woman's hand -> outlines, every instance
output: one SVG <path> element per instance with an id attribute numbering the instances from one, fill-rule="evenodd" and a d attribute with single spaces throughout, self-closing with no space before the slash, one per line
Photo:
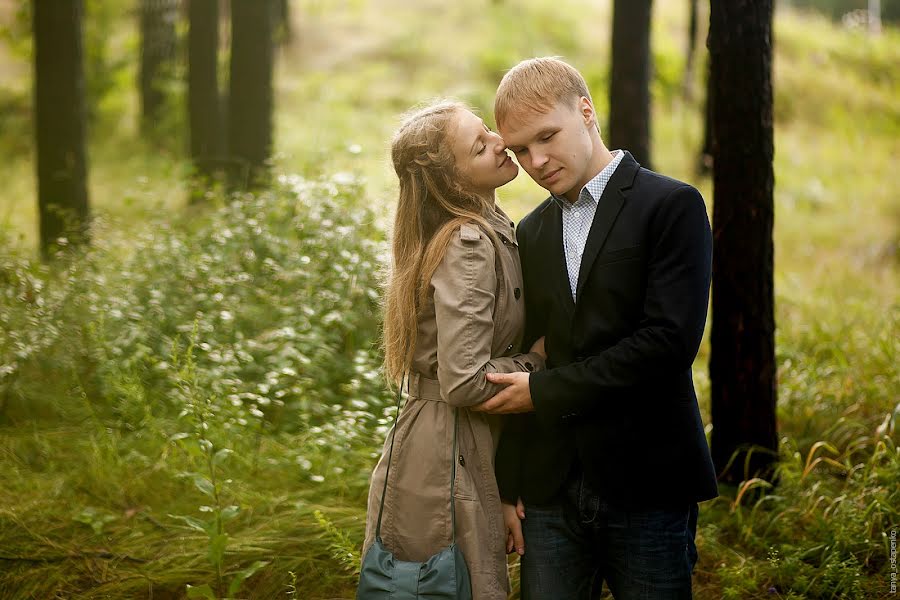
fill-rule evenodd
<path id="1" fill-rule="evenodd" d="M 512 553 L 514 549 L 520 556 L 524 554 L 525 548 L 524 540 L 522 532 L 521 520 L 525 518 L 524 506 L 520 497 L 515 505 L 504 502 L 502 504 L 503 516 L 506 527 L 507 535 L 507 554 Z"/>
<path id="2" fill-rule="evenodd" d="M 541 355 L 544 360 L 548 358 L 545 349 L 545 336 L 541 336 L 537 341 L 535 341 L 530 350 L 530 352 L 535 352 Z"/>

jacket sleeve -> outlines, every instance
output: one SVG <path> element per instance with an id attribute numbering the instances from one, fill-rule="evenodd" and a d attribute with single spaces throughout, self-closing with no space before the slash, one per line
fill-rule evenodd
<path id="1" fill-rule="evenodd" d="M 530 389 L 538 419 L 551 423 L 578 414 L 602 401 L 606 393 L 622 390 L 645 382 L 649 373 L 683 370 L 690 367 L 698 351 L 704 329 L 708 305 L 711 268 L 712 234 L 703 198 L 695 188 L 686 185 L 672 191 L 660 204 L 649 222 L 650 240 L 646 289 L 641 321 L 633 333 L 599 354 L 589 356 L 581 361 L 533 374 L 530 378 Z"/>
<path id="2" fill-rule="evenodd" d="M 504 415 L 504 426 L 495 457 L 495 472 L 499 493 L 503 502 L 514 504 L 522 494 L 522 460 L 525 442 L 527 438 L 527 421 L 534 415 L 520 414 Z M 523 346 L 529 347 L 543 335 L 544 321 L 538 318 L 534 305 L 535 295 L 528 292 L 528 267 L 526 235 L 527 225 L 524 219 L 516 229 L 516 233 L 523 273 L 523 285 L 526 310 L 526 325 Z"/>
<path id="3" fill-rule="evenodd" d="M 505 386 L 488 382 L 485 374 L 492 372 L 509 372 L 534 371 L 544 366 L 542 358 L 536 353 L 517 354 L 507 357 L 491 357 L 494 328 L 493 314 L 497 281 L 495 269 L 495 251 L 490 238 L 475 225 L 464 224 L 451 237 L 446 253 L 431 280 L 437 328 L 437 370 L 442 399 L 454 406 L 471 406 L 483 402 L 502 390 Z"/>

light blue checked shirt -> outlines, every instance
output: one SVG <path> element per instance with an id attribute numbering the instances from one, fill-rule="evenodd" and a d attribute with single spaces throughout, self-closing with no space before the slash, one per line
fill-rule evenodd
<path id="1" fill-rule="evenodd" d="M 608 182 L 624 156 L 624 152 L 620 150 L 612 150 L 613 160 L 581 189 L 578 199 L 575 203 L 571 203 L 564 197 L 551 194 L 562 210 L 562 239 L 572 297 L 575 299 L 578 279 L 583 253 L 599 200 L 603 193 Z"/>

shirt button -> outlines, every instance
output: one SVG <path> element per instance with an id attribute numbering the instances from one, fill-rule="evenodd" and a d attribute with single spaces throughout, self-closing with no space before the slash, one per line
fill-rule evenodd
<path id="1" fill-rule="evenodd" d="M 521 295 L 521 291 L 519 287 L 516 287 L 514 290 L 514 296 L 517 301 L 519 299 Z"/>

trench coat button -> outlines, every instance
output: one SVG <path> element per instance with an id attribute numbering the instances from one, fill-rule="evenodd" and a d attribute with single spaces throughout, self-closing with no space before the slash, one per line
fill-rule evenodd
<path id="1" fill-rule="evenodd" d="M 458 459 L 459 463 L 461 466 L 465 467 L 465 460 L 463 456 L 463 455 L 460 454 Z"/>
<path id="2" fill-rule="evenodd" d="M 507 352 L 511 351 L 513 348 L 513 344 L 509 344 L 506 349 Z"/>
<path id="3" fill-rule="evenodd" d="M 514 296 L 516 300 L 520 299 L 521 293 L 521 289 L 518 287 L 517 286 L 514 290 Z"/>
<path id="4" fill-rule="evenodd" d="M 525 362 L 524 364 L 527 370 L 530 372 L 534 370 L 534 365 L 530 362 Z"/>

